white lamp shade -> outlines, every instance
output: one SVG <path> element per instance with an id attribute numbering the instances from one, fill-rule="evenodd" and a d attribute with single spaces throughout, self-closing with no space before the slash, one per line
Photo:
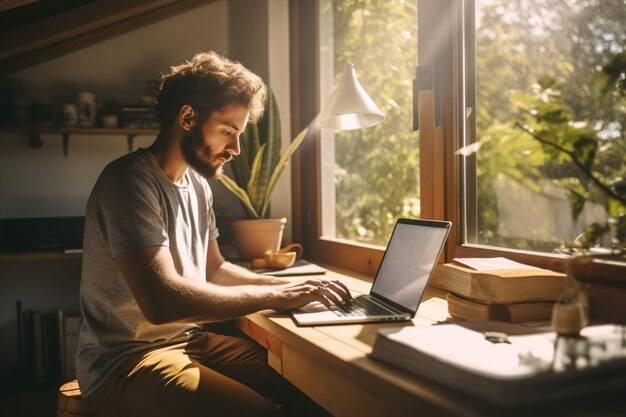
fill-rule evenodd
<path id="1" fill-rule="evenodd" d="M 322 129 L 343 130 L 352 130 L 372 126 L 383 121 L 384 115 L 358 82 L 354 67 L 350 62 L 347 62 L 343 73 L 340 79 L 337 87 L 327 104 L 318 115 L 317 120 L 317 126 Z"/>

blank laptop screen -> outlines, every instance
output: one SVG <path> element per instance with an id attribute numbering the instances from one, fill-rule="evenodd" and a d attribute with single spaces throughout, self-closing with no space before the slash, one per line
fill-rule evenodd
<path id="1" fill-rule="evenodd" d="M 426 287 L 448 232 L 448 227 L 436 227 L 418 224 L 417 220 L 410 223 L 398 222 L 392 235 L 372 288 L 372 293 L 382 296 L 412 311 L 416 310 Z"/>

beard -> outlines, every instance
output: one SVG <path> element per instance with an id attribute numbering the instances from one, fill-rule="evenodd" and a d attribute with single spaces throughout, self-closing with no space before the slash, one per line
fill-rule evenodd
<path id="1" fill-rule="evenodd" d="M 224 163 L 219 163 L 218 159 L 223 158 L 227 160 L 231 158 L 230 153 L 216 154 L 210 146 L 204 143 L 204 139 L 200 125 L 196 124 L 192 130 L 182 139 L 180 147 L 184 158 L 191 168 L 206 179 L 210 180 L 217 179 L 222 175 Z"/>

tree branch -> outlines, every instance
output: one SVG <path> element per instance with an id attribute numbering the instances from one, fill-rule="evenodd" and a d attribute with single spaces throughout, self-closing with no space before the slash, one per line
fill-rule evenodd
<path id="1" fill-rule="evenodd" d="M 559 145 L 544 139 L 529 130 L 520 123 L 516 121 L 515 126 L 519 128 L 530 135 L 536 140 L 543 144 L 550 146 L 567 155 L 572 161 L 583 173 L 585 175 L 608 196 L 626 205 L 626 198 L 623 197 L 616 193 L 599 180 L 577 157 L 574 152 L 568 150 Z"/>

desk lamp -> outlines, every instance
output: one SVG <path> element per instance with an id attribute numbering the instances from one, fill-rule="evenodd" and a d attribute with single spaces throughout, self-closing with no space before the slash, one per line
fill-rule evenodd
<path id="1" fill-rule="evenodd" d="M 345 68 L 337 86 L 328 103 L 318 115 L 316 124 L 318 128 L 325 129 L 346 131 L 373 126 L 383 121 L 384 115 L 378 107 L 368 95 L 358 81 L 354 67 L 352 63 L 346 62 Z"/>

